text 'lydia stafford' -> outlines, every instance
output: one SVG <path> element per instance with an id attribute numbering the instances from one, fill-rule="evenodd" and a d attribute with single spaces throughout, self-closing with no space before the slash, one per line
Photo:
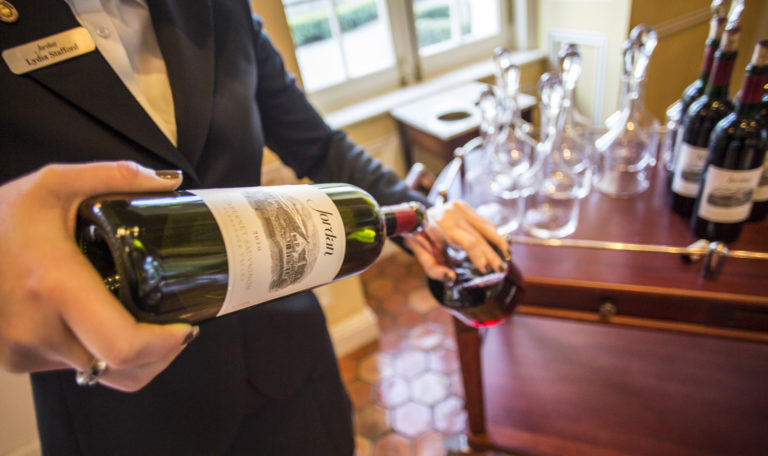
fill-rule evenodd
<path id="1" fill-rule="evenodd" d="M 79 47 L 76 42 L 69 46 L 60 46 L 55 42 L 49 42 L 37 45 L 38 48 L 34 57 L 24 58 L 28 66 L 36 66 L 46 62 L 50 59 L 54 59 L 79 51 Z"/>

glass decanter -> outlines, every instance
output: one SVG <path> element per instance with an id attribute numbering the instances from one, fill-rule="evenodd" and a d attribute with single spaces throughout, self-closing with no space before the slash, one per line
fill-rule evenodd
<path id="1" fill-rule="evenodd" d="M 496 225 L 500 233 L 508 233 L 517 229 L 522 213 L 522 203 L 517 187 L 517 178 L 529 165 L 524 153 L 508 135 L 505 120 L 507 116 L 498 89 L 490 86 L 480 94 L 477 104 L 480 114 L 480 137 L 469 142 L 463 148 L 467 157 L 466 184 L 467 194 L 462 197 L 479 213 Z"/>
<path id="2" fill-rule="evenodd" d="M 622 82 L 622 105 L 610 121 L 610 130 L 595 141 L 596 161 L 594 184 L 600 191 L 610 196 L 626 198 L 640 194 L 649 187 L 648 173 L 655 164 L 658 146 L 659 123 L 644 109 L 643 96 L 645 76 L 649 59 L 656 44 L 656 34 L 651 27 L 639 26 L 634 29 L 631 37 L 625 42 L 624 51 Z"/>
<path id="3" fill-rule="evenodd" d="M 632 115 L 638 128 L 651 138 L 653 147 L 652 156 L 652 166 L 657 163 L 660 126 L 658 119 L 645 107 L 645 92 L 647 68 L 658 41 L 657 32 L 651 27 L 643 23 L 633 28 L 628 39 L 624 45 L 624 59 L 630 58 L 631 76 L 635 78 L 636 94 L 633 94 L 630 87 L 624 80 L 626 73 L 626 67 L 622 77 L 622 88 L 619 104 L 620 108 L 606 119 L 605 125 L 609 131 L 617 122 L 621 124 L 623 108 L 628 106 L 633 110 Z M 627 47 L 635 47 L 636 51 L 627 56 Z"/>
<path id="4" fill-rule="evenodd" d="M 497 113 L 499 117 L 497 122 L 498 130 L 494 151 L 494 155 L 498 172 L 494 176 L 497 180 L 498 185 L 507 191 L 515 191 L 517 178 L 530 167 L 536 142 L 526 133 L 532 129 L 521 117 L 518 100 L 520 81 L 520 67 L 512 61 L 508 51 L 503 48 L 497 48 L 494 53 L 494 59 L 496 63 Z"/>
<path id="5" fill-rule="evenodd" d="M 558 238 L 567 236 L 574 232 L 577 226 L 580 196 L 580 178 L 574 173 L 562 154 L 556 148 L 556 144 L 562 144 L 567 113 L 560 105 L 564 100 L 562 93 L 564 89 L 557 78 L 550 78 L 540 85 L 540 93 L 544 91 L 549 104 L 548 109 L 552 112 L 557 111 L 556 117 L 550 121 L 542 135 L 544 139 L 538 145 L 536 159 L 530 170 L 521 178 L 529 184 L 531 191 L 525 196 L 523 225 L 528 233 L 538 238 Z"/>
<path id="6" fill-rule="evenodd" d="M 577 45 L 570 43 L 565 43 L 559 55 L 560 61 L 560 78 L 562 82 L 563 93 L 562 100 L 558 115 L 561 126 L 556 139 L 552 144 L 551 153 L 556 156 L 557 161 L 561 162 L 577 180 L 577 192 L 579 199 L 588 195 L 591 187 L 592 171 L 592 145 L 586 138 L 587 127 L 579 120 L 582 116 L 577 111 L 574 100 L 574 90 L 582 69 L 581 59 Z"/>
<path id="7" fill-rule="evenodd" d="M 500 91 L 503 97 L 500 101 L 504 106 L 504 111 L 509 114 L 508 124 L 514 125 L 517 136 L 523 134 L 523 139 L 530 139 L 534 129 L 533 125 L 523 119 L 518 97 L 520 84 L 520 67 L 515 61 L 512 52 L 503 47 L 496 47 L 493 52 L 495 84 Z"/>
<path id="8" fill-rule="evenodd" d="M 540 134 L 539 141 L 543 142 L 547 139 L 546 136 L 553 126 L 563 103 L 562 99 L 564 95 L 560 76 L 553 72 L 548 72 L 541 75 L 538 82 L 539 105 L 540 121 Z"/>

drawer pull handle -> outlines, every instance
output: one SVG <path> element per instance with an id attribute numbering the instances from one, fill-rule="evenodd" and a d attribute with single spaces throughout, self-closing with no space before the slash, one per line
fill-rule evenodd
<path id="1" fill-rule="evenodd" d="M 605 300 L 599 307 L 599 313 L 601 321 L 605 322 L 609 321 L 611 317 L 617 313 L 617 309 L 613 302 L 609 300 Z"/>

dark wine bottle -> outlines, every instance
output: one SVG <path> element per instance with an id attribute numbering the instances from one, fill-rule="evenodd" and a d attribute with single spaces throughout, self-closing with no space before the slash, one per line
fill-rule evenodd
<path id="1" fill-rule="evenodd" d="M 764 85 L 768 82 L 768 40 L 757 43 L 750 63 L 747 65 L 744 83 L 736 99 L 735 110 L 720 121 L 712 132 L 702 184 L 694 208 L 690 226 L 695 236 L 712 241 L 732 242 L 737 239 L 752 207 L 754 194 L 758 186 L 763 166 L 768 135 L 760 119 L 760 112 Z"/>
<path id="2" fill-rule="evenodd" d="M 715 53 L 713 67 L 704 94 L 693 102 L 684 115 L 682 125 L 683 130 L 676 160 L 670 195 L 670 205 L 673 211 L 684 216 L 690 216 L 698 193 L 705 166 L 710 135 L 716 124 L 733 110 L 733 104 L 729 97 L 729 85 L 734 63 L 738 52 L 738 41 L 740 30 L 738 26 L 728 28 L 724 31 L 720 46 Z"/>
<path id="3" fill-rule="evenodd" d="M 676 131 L 667 133 L 672 135 L 672 156 L 667 162 L 668 184 L 671 188 L 672 182 L 672 177 L 674 173 L 674 165 L 680 145 L 683 131 L 682 123 L 682 119 L 692 103 L 703 94 L 711 73 L 715 53 L 719 46 L 723 32 L 727 22 L 727 17 L 714 16 L 710 22 L 709 34 L 705 42 L 704 54 L 699 77 L 684 90 L 680 100 L 680 117 Z"/>
<path id="4" fill-rule="evenodd" d="M 138 320 L 159 323 L 180 321 L 194 323 L 327 283 L 362 272 L 379 256 L 386 237 L 417 230 L 421 225 L 425 212 L 420 202 L 380 207 L 371 195 L 356 187 L 345 184 L 310 185 L 195 190 L 156 194 L 120 194 L 94 197 L 83 202 L 78 210 L 77 239 L 81 249 L 104 279 L 106 284 Z"/>
<path id="5" fill-rule="evenodd" d="M 763 171 L 754 197 L 752 209 L 747 222 L 758 222 L 764 220 L 768 214 L 768 152 L 763 165 Z M 763 129 L 768 129 L 768 84 L 765 85 L 760 112 L 760 119 Z"/>

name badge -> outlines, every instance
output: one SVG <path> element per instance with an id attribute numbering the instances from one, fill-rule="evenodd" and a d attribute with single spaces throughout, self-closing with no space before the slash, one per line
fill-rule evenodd
<path id="1" fill-rule="evenodd" d="M 51 65 L 91 52 L 95 49 L 95 43 L 85 27 L 78 27 L 12 48 L 7 49 L 2 52 L 2 57 L 12 72 L 19 75 Z"/>

